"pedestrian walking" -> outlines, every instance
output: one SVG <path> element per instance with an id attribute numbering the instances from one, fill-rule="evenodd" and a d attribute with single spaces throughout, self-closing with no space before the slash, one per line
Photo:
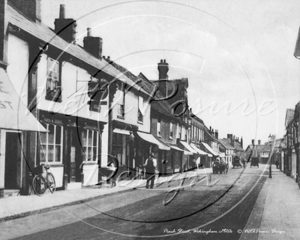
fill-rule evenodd
<path id="1" fill-rule="evenodd" d="M 278 158 L 275 162 L 276 167 L 278 170 L 279 166 L 279 163 Z"/>
<path id="2" fill-rule="evenodd" d="M 154 158 L 154 154 L 152 153 L 147 159 L 144 165 L 144 166 L 146 170 L 146 179 L 147 177 L 146 186 L 147 190 L 149 187 L 149 181 L 150 183 L 150 188 L 152 189 L 154 185 L 155 175 L 155 161 L 157 164 L 157 160 Z"/>

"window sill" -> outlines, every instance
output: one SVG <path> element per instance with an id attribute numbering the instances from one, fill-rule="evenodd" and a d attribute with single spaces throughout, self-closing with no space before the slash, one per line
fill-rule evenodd
<path id="1" fill-rule="evenodd" d="M 141 121 L 137 121 L 137 123 L 143 125 L 143 122 Z"/>
<path id="2" fill-rule="evenodd" d="M 40 165 L 42 164 L 49 165 L 54 168 L 57 167 L 62 167 L 65 165 L 61 162 L 51 162 L 45 163 L 47 162 L 41 162 Z"/>
<path id="3" fill-rule="evenodd" d="M 169 136 L 169 139 L 172 140 L 173 140 L 173 137 Z"/>
<path id="4" fill-rule="evenodd" d="M 117 118 L 121 119 L 125 119 L 125 117 L 123 116 L 117 115 Z"/>
<path id="5" fill-rule="evenodd" d="M 86 165 L 96 165 L 99 163 L 96 161 L 85 161 L 81 164 Z"/>
<path id="6" fill-rule="evenodd" d="M 161 135 L 157 135 L 158 138 L 161 138 Z"/>
<path id="7" fill-rule="evenodd" d="M 47 94 L 46 93 L 45 99 L 49 101 L 58 102 L 62 102 L 62 96 L 60 95 L 61 96 L 56 96 L 56 93 L 52 92 Z"/>

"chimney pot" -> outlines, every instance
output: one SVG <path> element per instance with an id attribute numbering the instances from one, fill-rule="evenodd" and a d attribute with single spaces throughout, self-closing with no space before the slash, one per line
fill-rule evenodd
<path id="1" fill-rule="evenodd" d="M 65 4 L 60 4 L 60 11 L 59 18 L 61 19 L 65 19 Z"/>
<path id="2" fill-rule="evenodd" d="M 93 36 L 91 34 L 91 28 L 87 28 L 87 36 L 89 37 Z"/>

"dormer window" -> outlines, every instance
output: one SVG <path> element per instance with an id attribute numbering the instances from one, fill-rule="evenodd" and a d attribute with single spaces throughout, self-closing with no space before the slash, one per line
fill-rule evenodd
<path id="1" fill-rule="evenodd" d="M 60 64 L 57 60 L 51 59 L 53 58 L 48 57 L 47 62 L 47 73 L 46 92 L 46 99 L 51 101 L 60 102 L 62 101 L 61 96 L 61 88 L 60 69 Z"/>

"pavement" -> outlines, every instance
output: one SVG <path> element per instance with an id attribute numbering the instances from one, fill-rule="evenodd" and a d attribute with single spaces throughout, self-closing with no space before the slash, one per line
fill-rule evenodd
<path id="1" fill-rule="evenodd" d="M 290 178 L 274 166 L 272 168 L 272 178 L 267 178 L 267 179 L 257 199 L 256 203 L 240 238 L 240 240 L 248 240 L 256 239 L 261 240 L 300 239 L 300 190 L 294 179 Z M 266 171 L 268 174 L 268 165 L 260 165 L 260 167 L 266 167 Z"/>
<path id="2" fill-rule="evenodd" d="M 85 188 L 57 191 L 52 194 L 48 191 L 43 195 L 15 196 L 7 197 L 0 199 L 0 222 L 11 220 L 56 209 L 67 206 L 78 204 L 100 198 L 104 197 L 108 195 L 116 194 L 128 191 L 132 191 L 137 188 L 144 188 L 146 184 L 146 179 L 137 179 L 133 181 L 120 181 L 115 188 L 93 186 Z M 160 177 L 155 179 L 155 186 L 159 186 L 163 183 L 173 181 L 177 181 L 183 178 L 197 176 L 201 175 L 202 177 L 206 176 L 206 172 L 202 169 L 200 169 L 188 172 L 175 174 L 168 177 Z"/>

